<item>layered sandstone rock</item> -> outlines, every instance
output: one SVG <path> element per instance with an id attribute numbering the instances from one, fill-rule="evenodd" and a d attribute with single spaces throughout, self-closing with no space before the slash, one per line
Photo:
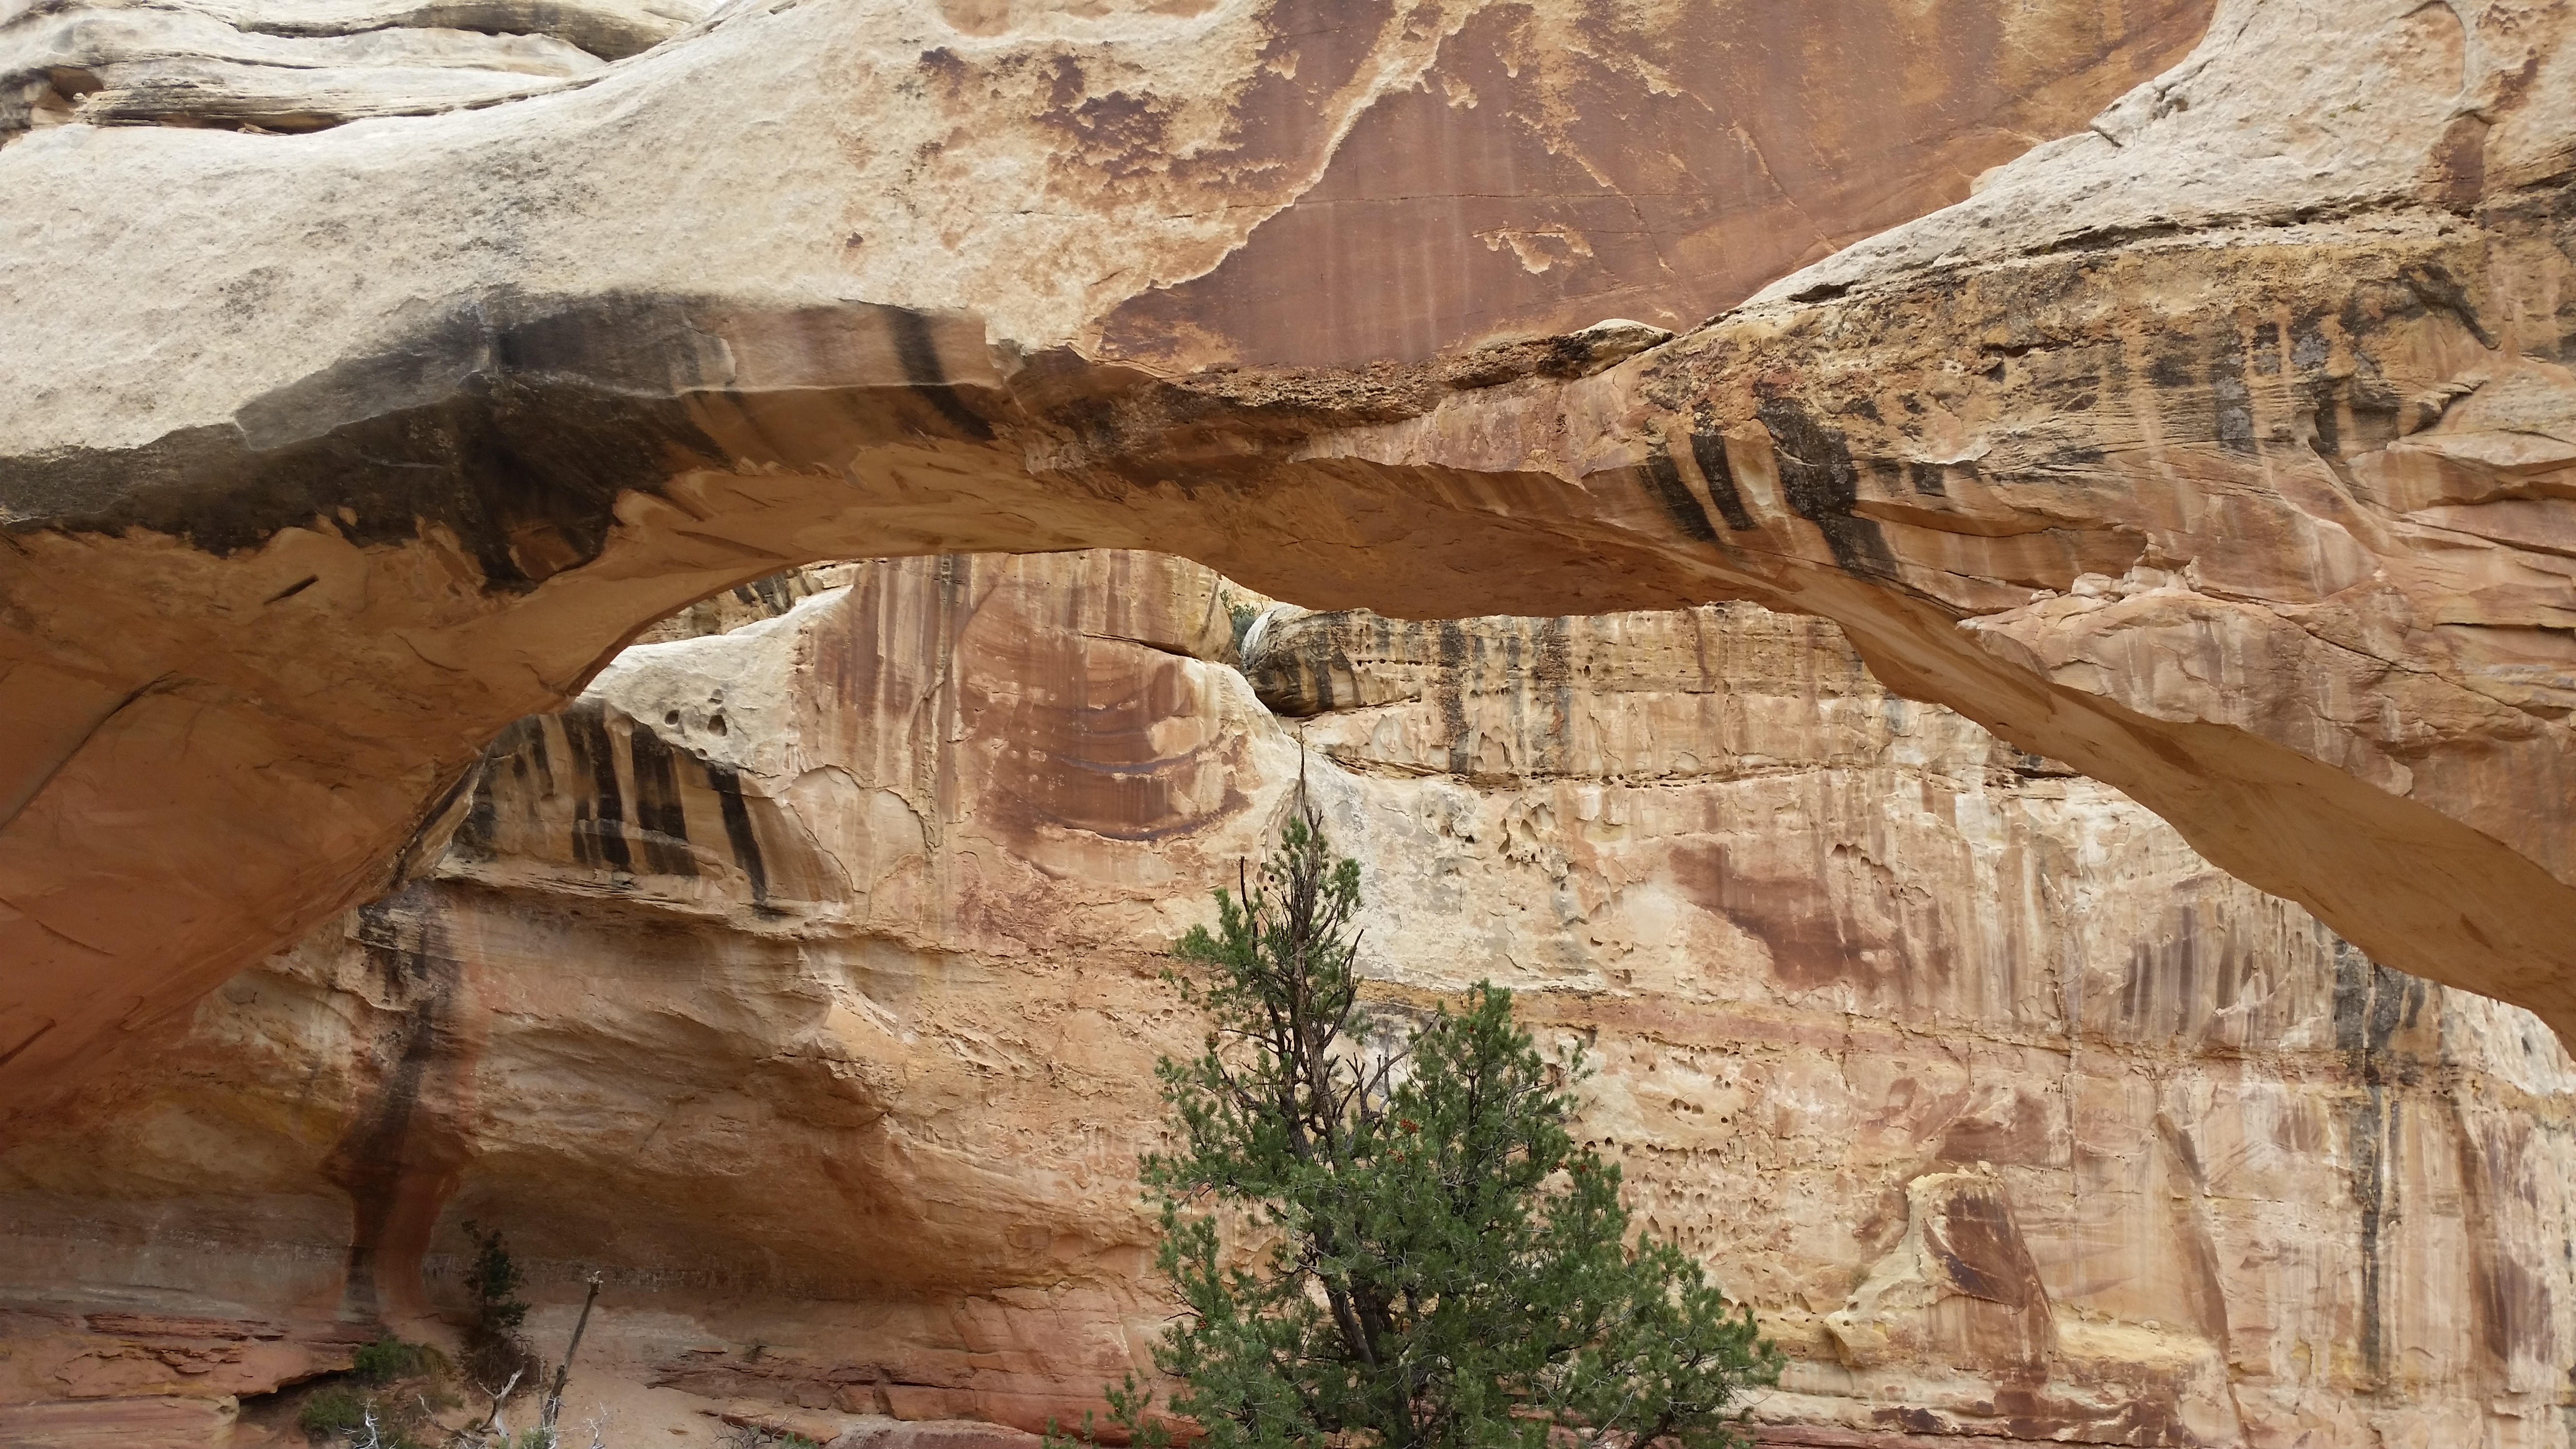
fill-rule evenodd
<path id="1" fill-rule="evenodd" d="M 0 1156 L 0 1275 L 17 1310 L 0 1399 L 94 1394 L 47 1423 L 211 1405 L 330 1363 L 329 1328 L 382 1317 L 415 1333 L 456 1305 L 461 1221 L 499 1223 L 537 1269 L 538 1337 L 559 1341 L 583 1270 L 607 1271 L 588 1392 L 649 1428 L 696 1405 L 789 1415 L 815 1429 L 961 1417 L 1035 1427 L 1135 1361 L 1161 1317 L 1131 1170 L 1155 1123 L 1149 1063 L 1195 1034 L 1155 974 L 1160 951 L 1275 825 L 1302 766 L 1338 843 L 1363 861 L 1372 999 L 1399 1018 L 1484 977 L 1510 984 L 1541 1034 L 1590 1044 L 1584 1130 L 1623 1160 L 1639 1215 L 1703 1255 L 1797 1356 L 1787 1382 L 1756 1409 L 1776 1443 L 1896 1445 L 1965 1434 L 1982 1443 L 2565 1445 L 2576 1312 L 2576 1066 L 2533 1016 L 2378 968 L 2301 911 L 2223 876 L 2122 795 L 1874 683 L 1828 625 L 1748 608 L 1422 625 L 1288 609 L 1152 555 L 870 562 L 822 596 L 791 580 L 727 606 L 782 617 L 629 651 L 569 711 L 512 726 L 444 822 L 453 836 L 411 884 L 226 985 L 177 1030 L 142 1042 Z M 205 1378 L 144 1334 L 145 1320 L 225 1325 L 242 1352 Z"/>
<path id="2" fill-rule="evenodd" d="M 471 0 L 446 4 L 354 3 L 263 7 L 224 3 L 31 0 L 0 17 L 0 145 L 28 130 L 60 125 L 153 124 L 220 127 L 255 133 L 306 132 L 369 116 L 419 115 L 499 103 L 549 91 L 671 37 L 703 14 L 691 1 L 528 3 L 524 0 Z"/>
<path id="3" fill-rule="evenodd" d="M 2569 175 L 2576 19 L 2551 0 L 2230 0 L 2184 63 L 2077 121 L 2184 43 L 2192 6 L 1451 7 L 1347 13 L 1271 3 L 1102 11 L 822 0 L 729 8 L 658 46 L 524 100 L 283 137 L 164 126 L 51 125 L 0 151 L 0 335 L 0 497 L 12 538 L 0 637 L 0 1079 L 17 1101 L 413 864 L 419 828 L 495 728 L 567 698 L 641 622 L 796 560 L 860 553 L 1149 545 L 1206 560 L 1276 596 L 1418 616 L 1589 613 L 1736 597 L 1833 618 L 1886 681 L 2128 791 L 2229 872 L 2304 903 L 2376 957 L 2576 1023 L 2567 625 Z M 1967 187 L 1968 172 L 2058 130 L 1959 204 L 1841 251 L 1680 340 L 1638 355 L 1510 338 L 1617 311 L 1686 320 L 1780 268 Z"/>

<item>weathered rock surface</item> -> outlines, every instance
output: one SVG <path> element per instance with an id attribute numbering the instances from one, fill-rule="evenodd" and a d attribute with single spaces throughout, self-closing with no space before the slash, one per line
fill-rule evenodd
<path id="1" fill-rule="evenodd" d="M 933 550 L 1149 546 L 1202 559 L 1274 596 L 1414 616 L 1588 613 L 1735 597 L 1834 618 L 1883 679 L 2126 790 L 2227 871 L 2308 906 L 2379 959 L 2523 1004 L 2576 1031 L 2568 525 L 2576 16 L 2554 0 L 2228 0 L 2191 58 L 1944 210 L 1827 259 L 1708 326 L 1614 365 L 1595 343 L 1508 341 L 1620 303 L 1714 297 L 1954 188 L 1878 190 L 1861 178 L 2005 153 L 2011 128 L 2063 129 L 2197 19 L 2187 6 L 1982 7 L 1494 9 L 1319 14 L 1246 0 L 1188 13 L 818 1 L 732 9 L 573 88 L 468 112 L 365 120 L 294 138 L 163 127 L 50 126 L 2 151 L 0 503 L 10 522 L 0 674 L 0 1081 L 17 1101 L 383 882 L 491 730 L 568 697 L 640 622 L 798 559 Z M 1414 169 L 1520 178 L 1505 220 L 1449 190 L 1409 209 Z M 1600 263 L 1487 294 L 1484 269 L 1555 258 L 1560 226 Z M 1651 267 L 1594 215 L 1622 198 L 1645 220 L 1630 236 L 1698 238 Z M 1845 66 L 1825 37 L 1883 33 L 1919 61 Z M 1946 39 L 1920 48 L 1856 18 L 1903 11 Z M 1771 217 L 1814 196 L 1826 208 L 1764 252 Z M 1725 88 L 1743 75 L 1786 76 L 1772 111 Z"/>
<path id="2" fill-rule="evenodd" d="M 1364 861 L 1375 1000 L 1403 1013 L 1486 976 L 1512 985 L 1542 1033 L 1591 1042 L 1586 1131 L 1620 1155 L 1640 1214 L 1705 1255 L 1798 1356 L 1787 1384 L 1758 1408 L 1774 1443 L 2568 1444 L 2576 1300 L 2576 1066 L 2534 1016 L 2378 968 L 2302 911 L 2220 874 L 2120 793 L 1875 684 L 1829 625 L 1739 605 L 1657 614 L 1419 624 L 1274 607 L 1196 568 L 1141 554 L 869 562 L 842 594 L 756 589 L 697 628 L 791 606 L 783 617 L 625 653 L 569 711 L 513 725 L 457 800 L 452 840 L 411 884 L 227 984 L 180 1024 L 147 1033 L 0 1155 L 0 1280 L 18 1308 L 0 1398 L 62 1398 L 115 1361 L 95 1415 L 252 1393 L 316 1365 L 323 1326 L 452 1310 L 462 1219 L 501 1224 L 538 1270 L 539 1337 L 559 1340 L 586 1268 L 609 1274 L 584 1352 L 607 1377 L 821 1428 L 963 1417 L 1034 1427 L 1131 1363 L 1158 1321 L 1131 1164 L 1152 1133 L 1151 1058 L 1194 1039 L 1153 969 L 1284 808 L 1300 754 L 1338 842 Z M 198 1378 L 135 1325 L 228 1320 L 247 1353 Z"/>
<path id="3" fill-rule="evenodd" d="M 429 114 L 514 100 L 556 89 L 679 33 L 704 13 L 692 0 L 547 0 L 458 0 L 413 4 L 347 0 L 264 7 L 207 0 L 26 0 L 0 15 L 0 144 L 49 126 L 149 123 L 272 133 L 317 130 L 365 117 Z"/>

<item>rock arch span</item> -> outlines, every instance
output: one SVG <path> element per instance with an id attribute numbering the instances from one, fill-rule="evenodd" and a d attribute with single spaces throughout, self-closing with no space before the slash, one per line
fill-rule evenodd
<path id="1" fill-rule="evenodd" d="M 247 959 L 398 873 L 454 820 L 461 773 L 493 729 L 566 698 L 641 624 L 714 590 L 814 557 L 1114 546 L 1181 552 L 1277 596 L 1404 615 L 1571 614 L 1736 597 L 1835 619 L 1883 679 L 2131 792 L 2225 869 L 2308 906 L 2379 960 L 2576 1023 L 2570 572 L 2576 569 L 2576 291 L 2576 67 L 2564 14 L 2528 0 L 2446 6 L 2228 0 L 2189 59 L 1942 211 L 1845 248 L 1676 338 L 1633 325 L 1495 340 L 1471 311 L 1395 346 L 1411 360 L 1268 366 L 1246 336 L 1299 356 L 1292 311 L 1170 316 L 1187 279 L 1227 277 L 1385 104 L 1444 85 L 1486 11 L 1302 16 L 1276 4 L 1049 22 L 1037 39 L 929 7 L 819 1 L 723 11 L 646 54 L 517 100 L 293 136 L 66 124 L 9 144 L 0 305 L 12 415 L 1 422 L 0 1077 L 16 1101 L 75 1069 L 106 1034 L 185 1003 Z M 1538 68 L 1530 115 L 1610 94 Z M 1593 296 L 1662 296 L 1641 285 L 1552 296 L 1522 312 L 1559 323 Z M 1609 143 L 1567 130 L 1541 149 L 1588 157 Z"/>

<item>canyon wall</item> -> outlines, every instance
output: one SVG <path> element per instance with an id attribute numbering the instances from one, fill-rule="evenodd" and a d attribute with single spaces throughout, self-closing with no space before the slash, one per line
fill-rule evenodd
<path id="1" fill-rule="evenodd" d="M 2226 872 L 2305 906 L 2376 959 L 2576 1025 L 2569 507 L 2576 506 L 2576 288 L 2576 13 L 2557 0 L 2228 0 L 2223 4 L 1316 5 L 1297 0 L 1057 7 L 968 0 L 815 0 L 662 14 L 583 4 L 541 23 L 507 5 L 279 19 L 217 6 L 165 13 L 50 4 L 11 14 L 20 115 L 0 156 L 0 518 L 0 1097 L 34 1104 L 104 1050 L 422 863 L 425 829 L 494 730 L 570 699 L 637 627 L 729 586 L 813 558 L 1107 546 L 1186 554 L 1279 598 L 1414 617 L 1583 615 L 1738 599 L 1834 620 L 1882 681 L 2124 790 Z M 535 24 L 524 84 L 486 40 Z M 363 22 L 384 32 L 374 79 L 340 33 Z"/>
<path id="2" fill-rule="evenodd" d="M 1035 1428 L 1135 1361 L 1161 1318 L 1132 1162 L 1155 1138 L 1150 1062 L 1196 1035 L 1160 981 L 1161 952 L 1276 825 L 1302 768 L 1337 845 L 1362 861 L 1371 1000 L 1398 1017 L 1490 977 L 1546 1040 L 1589 1043 L 1583 1134 L 1620 1159 L 1639 1218 L 1703 1256 L 1794 1357 L 1756 1413 L 1769 1443 L 2568 1446 L 2576 1407 L 2576 1065 L 2533 1015 L 2379 967 L 2298 908 L 2230 879 L 2121 793 L 1875 683 L 1831 625 L 1751 607 L 1425 624 L 1287 608 L 1167 557 L 1095 553 L 870 561 L 718 599 L 618 658 L 571 708 L 505 730 L 424 840 L 412 878 L 127 1044 L 0 1152 L 5 1345 L 0 1442 L 260 1443 L 269 1387 L 338 1364 L 374 1320 L 424 1334 L 457 1309 L 464 1221 L 502 1226 L 535 1273 L 538 1340 L 559 1344 L 586 1270 L 607 1275 L 574 1403 L 609 1402 L 651 1442 L 702 1443 L 706 1408 L 761 1409 L 816 1430 L 955 1417 Z"/>

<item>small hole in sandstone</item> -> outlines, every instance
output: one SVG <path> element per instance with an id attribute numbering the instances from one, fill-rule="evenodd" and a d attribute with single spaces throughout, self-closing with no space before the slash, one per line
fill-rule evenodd
<path id="1" fill-rule="evenodd" d="M 675 709 L 666 711 L 664 721 L 667 726 L 678 726 L 681 721 L 680 712 Z"/>
<path id="2" fill-rule="evenodd" d="M 724 716 L 719 712 L 709 716 L 707 726 L 714 734 L 723 735 L 727 732 L 727 726 Z"/>
<path id="3" fill-rule="evenodd" d="M 73 67 L 53 67 L 46 74 L 47 80 L 53 89 L 65 99 L 76 100 L 104 89 L 104 83 L 94 72 Z"/>

